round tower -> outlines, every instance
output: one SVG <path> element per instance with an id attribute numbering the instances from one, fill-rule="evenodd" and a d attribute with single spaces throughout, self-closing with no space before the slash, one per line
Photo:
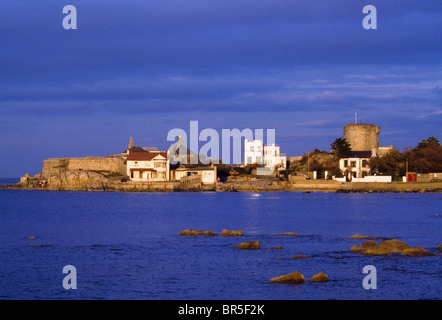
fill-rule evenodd
<path id="1" fill-rule="evenodd" d="M 371 151 L 374 149 L 378 150 L 379 144 L 379 138 L 380 128 L 372 124 L 350 123 L 346 126 L 345 126 L 343 131 L 344 137 L 350 144 L 353 151 Z"/>

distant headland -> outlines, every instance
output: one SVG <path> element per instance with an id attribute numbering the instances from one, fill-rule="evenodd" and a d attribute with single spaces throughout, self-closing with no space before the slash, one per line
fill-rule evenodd
<path id="1" fill-rule="evenodd" d="M 262 140 L 244 140 L 244 160 L 242 164 L 228 165 L 188 149 L 181 136 L 165 151 L 161 151 L 154 147 L 143 147 L 135 146 L 132 137 L 126 149 L 119 153 L 102 157 L 66 158 L 50 158 L 43 161 L 42 171 L 34 176 L 25 174 L 16 185 L 0 186 L 1 189 L 45 190 L 54 191 L 113 191 L 136 192 L 178 192 L 183 191 L 246 192 L 293 191 L 312 192 L 316 191 L 329 192 L 442 192 L 442 147 L 435 136 L 422 141 L 414 148 L 400 152 L 392 146 L 379 147 L 379 138 L 380 128 L 372 124 L 351 123 L 344 127 L 342 138 L 336 138 L 331 144 L 331 152 L 315 149 L 296 157 L 288 157 L 280 151 L 280 146 L 275 144 L 264 145 Z"/>

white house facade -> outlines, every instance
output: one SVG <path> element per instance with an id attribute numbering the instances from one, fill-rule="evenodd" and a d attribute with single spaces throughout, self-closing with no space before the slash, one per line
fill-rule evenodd
<path id="1" fill-rule="evenodd" d="M 205 184 L 213 184 L 217 182 L 217 170 L 216 166 L 213 165 L 209 166 L 203 166 L 193 167 L 189 168 L 184 166 L 181 166 L 171 171 L 171 176 L 172 176 L 171 180 L 180 181 L 182 182 L 190 178 L 198 178 L 198 182 Z"/>
<path id="2" fill-rule="evenodd" d="M 286 168 L 286 162 L 287 158 L 285 154 L 281 154 L 280 151 L 280 146 L 278 145 L 273 144 L 271 145 L 265 145 L 264 148 L 264 166 L 270 168 L 280 168 L 281 170 L 285 170 Z"/>
<path id="3" fill-rule="evenodd" d="M 132 181 L 167 181 L 169 178 L 169 163 L 166 152 L 155 151 L 149 152 L 129 152 L 127 156 L 127 174 Z"/>
<path id="4" fill-rule="evenodd" d="M 244 147 L 244 164 L 247 165 L 255 164 L 264 166 L 265 167 L 273 169 L 278 168 L 281 170 L 286 168 L 286 155 L 280 153 L 280 146 L 275 144 L 267 145 L 263 145 L 263 140 L 257 140 L 249 141 L 245 138 Z"/>
<path id="5" fill-rule="evenodd" d="M 247 165 L 255 164 L 262 165 L 264 164 L 263 159 L 263 144 L 262 140 L 255 140 L 249 141 L 245 138 L 244 147 L 244 164 Z"/>
<path id="6" fill-rule="evenodd" d="M 347 176 L 347 179 L 350 180 L 353 178 L 363 178 L 370 174 L 370 170 L 369 161 L 372 156 L 372 151 L 351 151 L 351 154 L 347 157 L 339 159 L 339 166 L 342 173 Z"/>

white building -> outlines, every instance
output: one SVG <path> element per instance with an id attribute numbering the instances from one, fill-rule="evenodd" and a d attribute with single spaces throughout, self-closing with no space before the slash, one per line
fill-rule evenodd
<path id="1" fill-rule="evenodd" d="M 197 178 L 199 183 L 206 184 L 213 184 L 217 182 L 217 170 L 216 166 L 213 165 L 209 166 L 203 166 L 193 167 L 189 168 L 184 166 L 181 166 L 171 171 L 171 180 L 179 181 L 184 182 L 188 177 Z"/>
<path id="2" fill-rule="evenodd" d="M 278 168 L 286 170 L 286 161 L 287 159 L 285 154 L 281 154 L 280 151 L 280 146 L 278 145 L 273 144 L 271 145 L 265 145 L 264 148 L 264 166 L 269 168 L 273 168 L 273 169 L 278 166 Z"/>
<path id="3" fill-rule="evenodd" d="M 249 165 L 254 164 L 263 165 L 263 144 L 262 140 L 257 140 L 249 141 L 245 138 L 244 147 L 244 163 L 245 165 Z"/>
<path id="4" fill-rule="evenodd" d="M 262 140 L 257 140 L 249 141 L 245 138 L 244 147 L 244 164 L 246 165 L 255 164 L 262 165 L 268 168 L 275 169 L 278 165 L 278 168 L 282 169 L 286 169 L 286 155 L 280 153 L 280 146 L 275 144 L 267 145 L 263 145 Z"/>
<path id="5" fill-rule="evenodd" d="M 147 152 L 148 151 L 140 152 L 131 152 L 130 148 L 127 155 L 127 174 L 132 181 L 165 181 L 169 180 L 169 163 L 166 152 L 155 151 Z"/>
<path id="6" fill-rule="evenodd" d="M 339 166 L 342 173 L 347 176 L 347 179 L 350 180 L 353 178 L 363 178 L 369 175 L 370 171 L 369 161 L 373 154 L 371 151 L 352 151 L 348 157 L 342 158 L 339 161 Z"/>

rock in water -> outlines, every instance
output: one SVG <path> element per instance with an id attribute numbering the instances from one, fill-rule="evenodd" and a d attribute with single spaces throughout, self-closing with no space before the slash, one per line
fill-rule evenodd
<path id="1" fill-rule="evenodd" d="M 244 249 L 259 249 L 260 247 L 260 241 L 246 241 L 248 242 L 243 242 L 239 244 L 234 246 L 235 248 Z"/>
<path id="2" fill-rule="evenodd" d="M 359 253 L 365 255 L 381 255 L 396 254 L 401 254 L 409 256 L 435 256 L 435 254 L 425 249 L 418 247 L 414 247 L 410 248 L 409 245 L 402 241 L 394 239 L 382 241 L 377 244 L 372 240 L 364 241 L 361 246 L 355 244 L 349 251 Z"/>
<path id="3" fill-rule="evenodd" d="M 294 236 L 294 237 L 298 236 L 298 234 L 294 232 L 283 232 L 285 233 L 271 234 L 271 236 Z"/>
<path id="4" fill-rule="evenodd" d="M 352 236 L 351 235 L 350 239 L 363 239 L 378 240 L 382 240 L 386 238 L 384 238 L 372 236 L 363 235 L 359 234 L 356 234 Z"/>
<path id="5" fill-rule="evenodd" d="M 275 283 L 279 283 L 296 284 L 300 284 L 306 282 L 305 278 L 304 277 L 300 272 L 296 271 L 286 275 L 283 275 L 270 279 L 270 282 Z"/>
<path id="6" fill-rule="evenodd" d="M 244 235 L 244 231 L 240 230 L 232 230 L 224 229 L 223 231 L 222 229 L 221 236 L 242 236 Z"/>
<path id="7" fill-rule="evenodd" d="M 310 280 L 310 282 L 326 282 L 330 281 L 327 275 L 322 272 L 319 273 L 313 276 Z"/>
<path id="8" fill-rule="evenodd" d="M 214 236 L 218 234 L 212 231 L 195 230 L 191 230 L 187 229 L 178 233 L 179 236 Z"/>

